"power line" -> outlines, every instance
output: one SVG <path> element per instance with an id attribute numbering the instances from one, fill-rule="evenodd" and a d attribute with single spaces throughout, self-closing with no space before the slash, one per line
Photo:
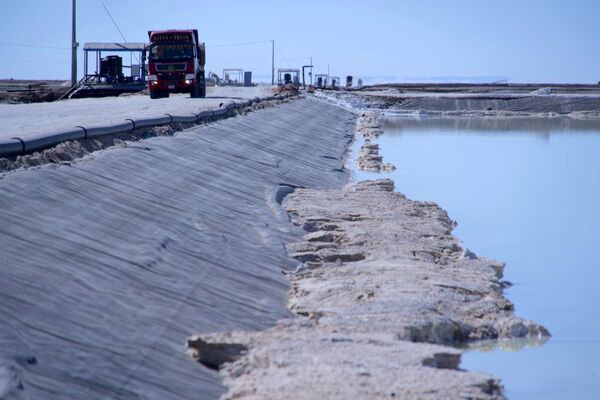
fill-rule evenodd
<path id="1" fill-rule="evenodd" d="M 127 41 L 124 35 L 120 29 L 118 25 L 112 16 L 105 4 L 101 1 L 100 2 L 111 20 L 121 36 L 124 42 L 128 42 Z M 141 62 L 137 54 L 134 54 L 134 56 L 139 65 Z"/>
<path id="2" fill-rule="evenodd" d="M 0 45 L 12 46 L 19 47 L 35 48 L 52 49 L 65 50 L 69 50 L 72 48 L 68 47 L 47 46 L 38 45 L 24 44 L 17 43 L 1 42 L 0 41 Z"/>
<path id="3" fill-rule="evenodd" d="M 290 67 L 291 69 L 291 66 L 283 54 L 280 48 L 278 49 L 280 54 L 287 65 L 289 69 Z"/>
<path id="4" fill-rule="evenodd" d="M 264 43 L 269 43 L 272 41 L 270 40 L 265 40 L 261 41 L 244 42 L 234 43 L 224 44 L 212 45 L 208 45 L 205 47 L 226 47 L 241 46 L 257 44 Z"/>
<path id="5" fill-rule="evenodd" d="M 128 42 L 127 41 L 119 27 L 112 16 L 105 4 L 101 1 L 100 1 L 106 12 L 116 28 L 120 34 L 123 39 L 124 42 Z"/>
<path id="6" fill-rule="evenodd" d="M 213 63 L 219 62 L 238 63 L 261 63 L 270 61 L 270 59 L 223 59 L 212 57 L 211 56 L 210 62 Z M 275 58 L 275 62 L 286 62 L 289 66 L 289 61 L 292 60 L 304 60 L 307 58 L 294 58 L 290 59 L 284 58 Z"/>
<path id="7" fill-rule="evenodd" d="M 40 60 L 24 59 L 16 59 L 4 58 L 0 58 L 0 61 L 26 63 L 40 63 Z M 49 60 L 44 59 L 44 63 L 65 64 L 66 62 L 67 61 Z"/>

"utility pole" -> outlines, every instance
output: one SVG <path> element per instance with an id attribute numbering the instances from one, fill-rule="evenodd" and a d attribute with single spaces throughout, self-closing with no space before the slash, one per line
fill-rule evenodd
<path id="1" fill-rule="evenodd" d="M 71 58 L 72 56 L 71 65 L 71 87 L 74 87 L 77 83 L 77 50 L 78 44 L 76 38 L 76 0 L 72 0 L 72 4 L 72 53 Z"/>
<path id="2" fill-rule="evenodd" d="M 275 74 L 275 69 L 274 56 L 275 52 L 274 45 L 274 40 L 272 40 L 272 84 L 273 86 L 275 82 L 274 78 Z"/>

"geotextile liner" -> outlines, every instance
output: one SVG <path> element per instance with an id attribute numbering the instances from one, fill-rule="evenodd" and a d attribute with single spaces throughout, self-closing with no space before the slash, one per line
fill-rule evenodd
<path id="1" fill-rule="evenodd" d="M 0 182 L 0 399 L 206 399 L 219 397 L 223 392 L 216 373 L 196 363 L 184 354 L 185 339 L 193 333 L 267 328 L 286 315 L 288 281 L 282 270 L 294 269 L 298 262 L 288 257 L 282 244 L 300 237 L 304 231 L 292 225 L 278 204 L 283 187 L 340 188 L 349 178 L 343 168 L 345 150 L 352 138 L 353 115 L 315 100 L 300 100 L 182 132 L 173 137 L 154 137 L 127 146 L 102 150 L 69 165 L 52 165 L 9 173 Z"/>

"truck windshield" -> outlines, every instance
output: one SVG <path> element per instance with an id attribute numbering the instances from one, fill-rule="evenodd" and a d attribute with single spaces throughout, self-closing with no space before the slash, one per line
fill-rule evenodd
<path id="1" fill-rule="evenodd" d="M 155 44 L 151 45 L 150 52 L 150 59 L 157 60 L 176 60 L 189 59 L 193 58 L 193 47 L 192 43 L 184 43 L 165 43 Z"/>

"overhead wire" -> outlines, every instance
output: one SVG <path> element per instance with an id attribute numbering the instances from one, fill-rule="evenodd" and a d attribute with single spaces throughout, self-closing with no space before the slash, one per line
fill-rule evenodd
<path id="1" fill-rule="evenodd" d="M 16 43 L 4 42 L 0 42 L 0 45 L 14 46 L 17 47 L 38 48 L 49 49 L 68 50 L 72 49 L 70 47 L 66 47 L 48 46 L 38 45 L 26 44 Z"/>
<path id="2" fill-rule="evenodd" d="M 124 42 L 127 42 L 127 40 L 114 19 L 111 14 L 106 5 L 100 0 L 99 1 L 104 9 L 112 22 L 121 36 Z M 135 57 L 138 64 L 142 64 L 137 54 L 134 54 L 134 58 Z"/>
<path id="3" fill-rule="evenodd" d="M 281 55 L 283 60 L 284 60 L 288 67 L 289 68 L 291 68 L 291 66 L 289 62 L 287 60 L 283 54 L 283 53 L 279 47 L 278 50 L 280 54 Z"/>
<path id="4" fill-rule="evenodd" d="M 24 63 L 22 62 L 29 63 L 39 63 L 39 60 L 27 59 L 16 59 L 4 58 L 0 58 L 0 61 L 11 62 L 15 62 Z M 64 61 L 52 60 L 44 60 L 44 64 L 45 63 L 64 64 Z"/>
<path id="5" fill-rule="evenodd" d="M 100 1 L 101 4 L 109 17 L 119 33 L 123 39 L 124 42 L 128 42 L 127 41 L 125 37 L 114 19 L 108 9 L 104 3 L 105 2 Z"/>
<path id="6" fill-rule="evenodd" d="M 228 47 L 241 46 L 257 44 L 266 43 L 271 43 L 271 40 L 262 40 L 260 41 L 252 41 L 248 42 L 230 43 L 224 44 L 210 45 L 206 45 L 206 47 L 213 47 L 211 48 L 220 47 Z"/>

